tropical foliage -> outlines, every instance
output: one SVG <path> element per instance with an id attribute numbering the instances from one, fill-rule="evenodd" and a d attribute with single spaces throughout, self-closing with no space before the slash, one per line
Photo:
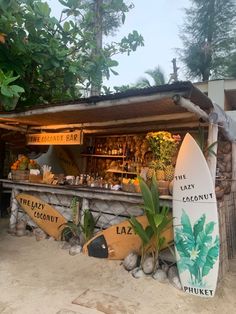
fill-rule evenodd
<path id="1" fill-rule="evenodd" d="M 83 213 L 83 221 L 79 220 L 78 211 L 79 213 L 79 200 L 77 197 L 73 197 L 71 203 L 71 205 L 72 221 L 69 221 L 59 227 L 61 231 L 61 236 L 62 240 L 66 240 L 66 241 L 73 237 L 75 238 L 79 238 L 82 233 L 85 242 L 86 242 L 93 236 L 95 227 L 98 220 L 99 220 L 100 216 L 98 216 L 95 220 L 90 210 L 89 209 L 85 209 Z"/>
<path id="2" fill-rule="evenodd" d="M 24 89 L 18 85 L 12 84 L 11 83 L 15 81 L 20 77 L 18 76 L 13 76 L 13 72 L 11 71 L 4 73 L 0 68 L 0 106 L 2 106 L 2 110 L 3 109 L 7 111 L 14 109 L 18 100 L 20 96 L 24 91 Z"/>
<path id="3" fill-rule="evenodd" d="M 164 167 L 171 164 L 172 163 L 172 159 L 176 152 L 177 152 L 177 148 L 180 140 L 180 136 L 178 135 L 173 135 L 169 132 L 165 131 L 160 131 L 156 132 L 149 132 L 146 136 L 146 138 L 152 151 L 155 158 L 158 163 L 160 169 L 164 169 Z"/>
<path id="4" fill-rule="evenodd" d="M 78 98 L 83 93 L 91 88 L 92 82 L 100 81 L 104 76 L 109 79 L 110 73 L 117 74 L 113 69 L 119 63 L 112 57 L 120 52 L 129 54 L 143 44 L 143 37 L 136 31 L 132 32 L 118 42 L 110 42 L 97 49 L 97 41 L 95 23 L 95 5 L 98 1 L 58 0 L 64 7 L 58 19 L 51 15 L 51 10 L 47 2 L 28 0 L 12 0 L 8 1 L 0 0 L 0 67 L 4 72 L 13 71 L 14 76 L 18 77 L 16 83 L 24 88 L 25 93 L 21 100 L 20 106 L 27 106 L 39 103 L 46 103 L 61 100 L 68 100 Z M 133 7 L 125 4 L 123 0 L 105 1 L 101 2 L 102 36 L 106 36 L 116 30 L 118 26 L 125 22 L 125 15 Z"/>
<path id="5" fill-rule="evenodd" d="M 211 270 L 212 270 L 219 255 L 219 237 L 217 236 L 213 238 L 212 234 L 214 230 L 214 222 L 210 222 L 206 224 L 206 215 L 204 214 L 197 220 L 193 226 L 192 226 L 189 218 L 183 209 L 181 220 L 181 227 L 175 227 L 175 245 L 179 255 L 178 268 L 180 272 L 188 271 L 191 277 L 192 284 L 201 286 L 204 285 L 204 277 L 208 275 Z"/>
<path id="6" fill-rule="evenodd" d="M 139 181 L 143 200 L 144 204 L 144 211 L 146 216 L 148 220 L 148 224 L 146 228 L 141 225 L 135 217 L 133 217 L 129 220 L 132 227 L 137 234 L 140 238 L 142 242 L 141 253 L 141 266 L 143 262 L 146 255 L 151 252 L 154 260 L 154 266 L 153 273 L 156 267 L 159 256 L 159 252 L 165 243 L 166 239 L 163 232 L 169 228 L 173 228 L 171 223 L 173 219 L 170 214 L 169 207 L 167 206 L 160 206 L 158 190 L 157 183 L 155 176 L 153 176 L 150 188 L 140 176 Z"/>
<path id="7" fill-rule="evenodd" d="M 196 79 L 200 79 L 204 81 L 209 80 L 209 78 L 221 78 L 226 76 L 229 59 L 236 48 L 235 36 L 236 26 L 236 4 L 234 0 L 191 0 L 192 5 L 189 9 L 185 9 L 186 18 L 180 36 L 183 42 L 183 48 L 180 53 L 182 60 L 186 67 L 187 75 L 191 78 Z"/>
<path id="8" fill-rule="evenodd" d="M 145 71 L 145 75 L 146 73 L 148 76 L 148 78 L 144 77 L 139 78 L 135 85 L 138 88 L 142 88 L 154 86 L 163 85 L 166 83 L 165 76 L 163 71 L 160 66 L 157 66 L 156 68 L 149 70 Z"/>

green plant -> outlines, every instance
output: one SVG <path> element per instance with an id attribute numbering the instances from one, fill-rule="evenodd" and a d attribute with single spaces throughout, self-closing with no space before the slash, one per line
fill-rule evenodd
<path id="1" fill-rule="evenodd" d="M 19 78 L 19 76 L 13 76 L 13 72 L 11 71 L 4 73 L 0 68 L 0 102 L 4 110 L 9 111 L 14 109 L 17 102 L 20 96 L 20 94 L 24 92 L 23 88 L 17 85 L 10 84 Z"/>
<path id="2" fill-rule="evenodd" d="M 146 137 L 155 158 L 155 162 L 156 164 L 155 168 L 159 170 L 164 170 L 166 166 L 171 164 L 172 163 L 172 159 L 174 155 L 177 151 L 178 143 L 180 139 L 180 135 L 173 135 L 169 132 L 163 131 L 159 131 L 157 132 L 149 132 Z"/>
<path id="3" fill-rule="evenodd" d="M 73 221 L 69 221 L 64 224 L 62 224 L 59 228 L 63 227 L 62 228 L 61 235 L 61 240 L 68 241 L 72 238 L 79 238 L 79 237 L 81 233 L 80 225 L 78 224 L 77 226 Z"/>
<path id="4" fill-rule="evenodd" d="M 73 197 L 71 202 L 71 206 L 70 206 L 72 214 L 72 221 L 69 221 L 59 227 L 62 228 L 61 235 L 61 239 L 64 240 L 68 241 L 71 237 L 79 238 L 82 233 L 83 235 L 85 243 L 86 242 L 92 237 L 94 233 L 94 229 L 98 220 L 100 217 L 99 215 L 95 220 L 90 210 L 89 209 L 85 209 L 83 215 L 83 221 L 79 221 L 78 208 L 79 210 L 79 201 L 77 197 Z"/>
<path id="5" fill-rule="evenodd" d="M 78 197 L 73 197 L 71 201 L 70 207 L 72 215 L 72 221 L 69 221 L 59 227 L 60 228 L 62 227 L 61 235 L 61 239 L 67 241 L 71 238 L 73 237 L 78 239 L 81 233 L 81 230 L 79 222 L 79 215 L 78 217 L 79 209 L 79 202 Z"/>
<path id="6" fill-rule="evenodd" d="M 93 236 L 95 227 L 100 217 L 99 215 L 95 220 L 90 210 L 85 208 L 84 215 L 83 223 L 80 222 L 80 226 L 84 236 L 85 242 L 87 242 Z"/>
<path id="7" fill-rule="evenodd" d="M 214 227 L 215 223 L 211 221 L 205 225 L 206 215 L 204 214 L 198 219 L 192 227 L 191 223 L 188 216 L 183 209 L 181 220 L 182 227 L 175 229 L 175 245 L 179 255 L 179 260 L 177 261 L 180 272 L 189 271 L 191 278 L 192 284 L 198 285 L 200 286 L 204 285 L 203 278 L 208 275 L 210 271 L 213 267 L 218 257 L 219 253 L 219 237 L 217 236 L 213 240 L 212 232 L 214 231 Z"/>
<path id="8" fill-rule="evenodd" d="M 156 267 L 159 256 L 159 252 L 162 248 L 166 241 L 166 239 L 163 232 L 172 227 L 171 223 L 173 219 L 170 214 L 168 206 L 160 206 L 158 188 L 156 179 L 153 175 L 150 189 L 143 179 L 139 176 L 139 181 L 143 200 L 144 204 L 144 211 L 148 221 L 148 224 L 145 229 L 137 220 L 135 217 L 131 217 L 130 222 L 133 229 L 140 238 L 142 242 L 141 253 L 141 266 L 147 253 L 151 253 L 153 257 L 154 261 L 154 266 L 153 273 Z"/>

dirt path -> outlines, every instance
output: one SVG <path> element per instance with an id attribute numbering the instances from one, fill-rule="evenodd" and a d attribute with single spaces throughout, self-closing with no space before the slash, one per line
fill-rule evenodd
<path id="1" fill-rule="evenodd" d="M 168 283 L 162 284 L 150 278 L 135 279 L 125 271 L 118 261 L 112 261 L 96 259 L 82 255 L 70 256 L 67 250 L 60 249 L 58 242 L 51 240 L 36 241 L 34 237 L 18 237 L 12 236 L 7 233 L 5 220 L 0 219 L 0 314 L 7 314 L 74 314 L 94 314 L 103 313 L 103 305 L 107 308 L 110 302 L 109 298 L 112 296 L 115 306 L 111 307 L 109 311 L 104 313 L 117 314 L 134 313 L 138 314 L 175 313 L 208 313 L 220 314 L 224 313 L 231 314 L 235 313 L 236 303 L 236 259 L 231 262 L 231 270 L 217 289 L 216 296 L 212 299 L 205 299 L 187 295 L 176 289 Z M 90 308 L 73 304 L 71 302 L 86 291 L 88 300 L 87 304 Z"/>

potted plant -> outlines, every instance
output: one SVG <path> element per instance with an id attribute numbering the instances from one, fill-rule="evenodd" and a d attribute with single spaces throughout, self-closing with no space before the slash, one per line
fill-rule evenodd
<path id="1" fill-rule="evenodd" d="M 146 137 L 155 159 L 151 164 L 150 167 L 154 169 L 156 173 L 157 181 L 161 181 L 165 180 L 170 181 L 173 179 L 174 172 L 174 168 L 172 163 L 174 155 L 177 153 L 178 144 L 180 140 L 180 135 L 173 135 L 169 132 L 165 131 L 159 131 L 157 132 L 149 132 Z"/>
<path id="2" fill-rule="evenodd" d="M 17 85 L 11 84 L 13 82 L 19 78 L 19 74 L 18 76 L 13 76 L 13 72 L 11 71 L 4 73 L 0 68 L 0 110 L 11 111 L 9 110 L 14 110 L 19 99 L 21 94 L 25 91 L 24 90 L 23 88 Z"/>

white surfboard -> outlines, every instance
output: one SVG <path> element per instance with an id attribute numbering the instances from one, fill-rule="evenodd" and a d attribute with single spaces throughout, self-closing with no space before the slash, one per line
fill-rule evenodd
<path id="1" fill-rule="evenodd" d="M 173 207 L 175 248 L 177 259 L 177 265 L 183 290 L 187 293 L 204 297 L 213 297 L 215 293 L 217 283 L 219 263 L 219 227 L 217 209 L 217 204 L 213 182 L 206 160 L 199 146 L 190 134 L 187 134 L 184 139 L 177 158 L 173 188 Z"/>

